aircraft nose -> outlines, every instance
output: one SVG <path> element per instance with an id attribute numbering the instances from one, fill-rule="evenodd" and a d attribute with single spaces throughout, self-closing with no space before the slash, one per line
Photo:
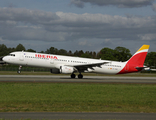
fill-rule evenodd
<path id="1" fill-rule="evenodd" d="M 5 64 L 6 63 L 3 59 L 3 57 L 0 57 L 0 64 Z"/>
<path id="2" fill-rule="evenodd" d="M 8 58 L 4 57 L 1 59 L 6 62 L 8 60 L 6 59 Z"/>

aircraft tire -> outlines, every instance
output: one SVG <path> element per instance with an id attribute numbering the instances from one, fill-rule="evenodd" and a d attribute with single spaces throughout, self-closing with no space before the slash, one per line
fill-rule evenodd
<path id="1" fill-rule="evenodd" d="M 75 74 L 71 74 L 71 78 L 75 78 L 77 76 Z"/>
<path id="2" fill-rule="evenodd" d="M 22 73 L 20 72 L 22 71 L 17 71 L 18 74 Z"/>
<path id="3" fill-rule="evenodd" d="M 82 79 L 83 77 L 82 73 L 81 75 L 80 73 L 78 76 L 79 79 Z"/>

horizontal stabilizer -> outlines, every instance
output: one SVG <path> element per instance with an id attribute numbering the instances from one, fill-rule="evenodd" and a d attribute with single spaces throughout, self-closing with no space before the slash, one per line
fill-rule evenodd
<path id="1" fill-rule="evenodd" d="M 144 69 L 149 67 L 145 66 L 143 67 L 136 67 L 137 71 L 138 70 Z"/>

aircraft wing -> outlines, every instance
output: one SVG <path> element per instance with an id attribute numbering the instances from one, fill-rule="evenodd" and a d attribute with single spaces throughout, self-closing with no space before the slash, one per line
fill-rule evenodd
<path id="1" fill-rule="evenodd" d="M 110 62 L 100 62 L 102 63 L 97 63 L 87 64 L 73 65 L 65 65 L 68 66 L 74 67 L 79 71 L 84 71 L 88 69 L 89 68 L 93 70 L 95 69 L 92 67 L 100 67 L 101 69 L 101 65 L 109 63 Z"/>

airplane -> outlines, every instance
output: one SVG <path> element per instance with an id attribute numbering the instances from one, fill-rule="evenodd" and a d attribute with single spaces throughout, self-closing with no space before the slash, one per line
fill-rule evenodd
<path id="1" fill-rule="evenodd" d="M 146 71 L 156 71 L 156 69 L 152 69 L 149 67 L 143 69 Z"/>
<path id="2" fill-rule="evenodd" d="M 27 66 L 40 67 L 49 68 L 52 74 L 53 73 L 57 74 L 61 73 L 66 74 L 71 74 L 71 78 L 75 78 L 76 77 L 75 72 L 79 72 L 78 78 L 81 79 L 83 78 L 82 72 L 102 73 L 103 74 L 122 74 L 136 72 L 143 70 L 143 69 L 147 67 L 143 65 L 150 45 L 143 45 L 128 61 L 122 62 L 112 61 L 108 60 L 94 59 L 85 58 L 77 57 L 72 57 L 59 55 L 49 54 L 37 53 L 27 52 L 23 51 L 13 52 L 8 55 L 3 57 L 3 61 L 10 64 L 14 64 L 19 65 L 19 70 L 17 71 L 20 75 L 22 66 Z"/>
<path id="3" fill-rule="evenodd" d="M 2 59 L 3 57 L 1 55 L 0 60 L 0 65 L 6 64 L 5 63 Z"/>

